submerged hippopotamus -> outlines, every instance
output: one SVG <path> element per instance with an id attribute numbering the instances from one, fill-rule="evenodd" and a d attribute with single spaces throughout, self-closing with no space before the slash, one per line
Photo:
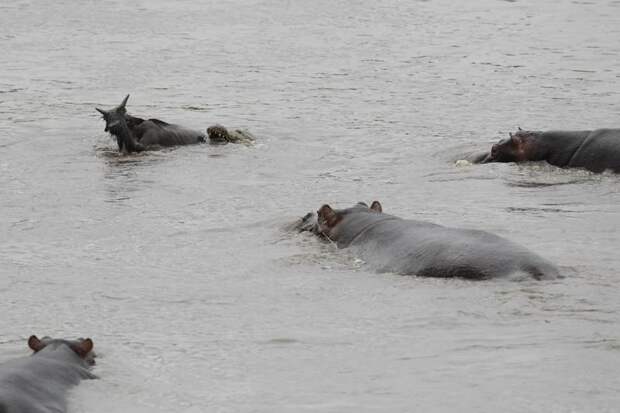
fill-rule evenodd
<path id="1" fill-rule="evenodd" d="M 65 412 L 67 408 L 66 395 L 68 390 L 83 379 L 90 379 L 97 378 L 90 372 L 90 368 L 94 363 L 93 343 L 91 339 L 65 340 L 46 337 L 39 339 L 33 335 L 28 339 L 28 345 L 35 353 L 31 356 L 11 360 L 0 365 L 0 413 L 52 413 Z"/>
<path id="2" fill-rule="evenodd" d="M 609 169 L 614 172 L 620 173 L 620 129 L 599 129 L 591 131 L 528 131 L 520 130 L 492 146 L 491 152 L 477 159 L 478 163 L 500 162 L 546 161 L 552 165 L 560 167 L 573 167 L 582 168 L 599 173 Z"/>
<path id="3" fill-rule="evenodd" d="M 362 202 L 350 208 L 335 211 L 328 205 L 324 205 L 315 213 L 309 213 L 296 224 L 299 231 L 308 231 L 332 241 L 340 248 L 354 247 L 357 255 L 373 267 L 382 272 L 392 272 L 400 274 L 433 277 L 458 277 L 470 279 L 485 279 L 516 274 L 527 274 L 537 279 L 559 277 L 558 271 L 551 263 L 520 245 L 485 231 L 451 228 L 427 222 L 403 219 L 382 212 L 382 205 L 376 200 L 369 206 Z"/>
<path id="4" fill-rule="evenodd" d="M 237 130 L 230 132 L 219 124 L 209 128 L 207 134 L 199 131 L 172 124 L 156 119 L 143 119 L 127 114 L 126 105 L 129 95 L 127 95 L 120 105 L 115 108 L 108 110 L 96 108 L 102 115 L 106 123 L 105 130 L 116 137 L 120 153 L 138 152 L 159 147 L 163 147 L 194 144 L 206 142 L 208 137 L 210 143 L 250 143 L 254 141 L 254 137 L 249 133 Z"/>

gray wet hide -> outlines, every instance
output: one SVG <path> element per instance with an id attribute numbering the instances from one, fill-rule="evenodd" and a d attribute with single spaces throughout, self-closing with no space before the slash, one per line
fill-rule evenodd
<path id="1" fill-rule="evenodd" d="M 205 134 L 201 131 L 190 129 L 155 119 L 148 119 L 140 122 L 133 127 L 131 131 L 140 144 L 146 147 L 161 146 L 172 146 L 204 143 L 206 140 Z"/>
<path id="2" fill-rule="evenodd" d="M 451 228 L 423 221 L 403 219 L 358 205 L 352 208 L 335 211 L 338 221 L 333 227 L 327 229 L 319 222 L 310 232 L 320 233 L 336 243 L 339 248 L 353 248 L 356 255 L 377 271 L 431 277 L 458 277 L 470 279 L 484 279 L 514 275 L 519 276 L 527 275 L 538 279 L 559 277 L 558 271 L 551 263 L 524 247 L 494 234 L 479 230 Z M 310 228 L 308 215 L 305 219 L 305 226 Z M 301 227 L 300 230 L 309 230 Z"/>
<path id="3" fill-rule="evenodd" d="M 598 129 L 590 131 L 519 131 L 493 145 L 490 155 L 486 158 L 480 160 L 481 163 L 492 162 L 546 161 L 551 165 L 562 167 L 583 168 L 593 172 L 599 173 L 609 170 L 620 174 L 620 129 Z"/>
<path id="4" fill-rule="evenodd" d="M 602 172 L 606 170 L 610 170 L 620 174 L 620 129 L 599 129 L 589 132 L 568 162 L 566 166 L 575 167 L 582 167 L 594 172 Z"/>
<path id="5" fill-rule="evenodd" d="M 106 125 L 104 130 L 114 136 L 117 140 L 119 151 L 124 153 L 139 152 L 160 147 L 167 147 L 181 145 L 188 145 L 206 142 L 206 136 L 203 132 L 168 123 L 157 119 L 144 119 L 127 114 L 126 106 L 129 96 L 127 95 L 118 107 L 108 110 L 97 108 L 96 109 L 103 117 Z"/>
<path id="6" fill-rule="evenodd" d="M 67 411 L 67 403 L 66 399 L 68 390 L 84 379 L 90 379 L 97 378 L 89 370 L 89 365 L 66 345 L 60 345 L 55 347 L 51 346 L 43 349 L 32 356 L 11 360 L 0 365 L 0 413 L 61 413 Z"/>

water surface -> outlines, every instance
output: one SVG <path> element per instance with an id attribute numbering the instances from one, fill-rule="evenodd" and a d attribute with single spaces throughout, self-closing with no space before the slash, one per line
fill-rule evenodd
<path id="1" fill-rule="evenodd" d="M 616 1 L 359 1 L 112 1 L 16 1 L 0 4 L 0 293 L 0 359 L 25 355 L 28 335 L 92 336 L 98 353 L 97 380 L 84 383 L 71 395 L 71 412 L 406 412 L 521 412 L 616 411 L 620 405 L 619 265 L 620 177 L 537 165 L 497 164 L 456 168 L 453 161 L 462 151 L 485 147 L 519 126 L 530 129 L 618 127 L 620 93 L 620 3 Z M 282 229 L 285 224 L 326 202 L 337 208 L 378 198 L 388 213 L 448 225 L 489 230 L 523 244 L 557 264 L 567 278 L 550 282 L 434 280 L 375 273 L 349 253 Z M 196 146 L 119 157 L 94 106 L 116 106 L 128 92 L 130 113 L 203 129 L 214 123 L 246 128 L 259 138 L 256 146 Z"/>

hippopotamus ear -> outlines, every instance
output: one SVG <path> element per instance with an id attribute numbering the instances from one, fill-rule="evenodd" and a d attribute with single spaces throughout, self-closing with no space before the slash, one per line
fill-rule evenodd
<path id="1" fill-rule="evenodd" d="M 337 224 L 339 219 L 337 214 L 329 205 L 325 204 L 317 211 L 318 218 L 319 222 L 324 222 L 328 227 L 332 227 Z"/>
<path id="2" fill-rule="evenodd" d="M 376 201 L 373 201 L 370 207 L 370 209 L 376 212 L 382 213 L 382 206 L 379 201 L 375 200 Z"/>
<path id="3" fill-rule="evenodd" d="M 86 339 L 81 340 L 79 344 L 72 346 L 72 348 L 79 356 L 83 358 L 87 356 L 90 351 L 92 351 L 92 350 L 94 346 L 93 342 L 90 338 L 86 338 Z"/>
<path id="4" fill-rule="evenodd" d="M 35 353 L 39 351 L 45 347 L 45 344 L 39 339 L 34 335 L 31 335 L 28 340 L 28 344 L 29 348 L 33 350 Z"/>

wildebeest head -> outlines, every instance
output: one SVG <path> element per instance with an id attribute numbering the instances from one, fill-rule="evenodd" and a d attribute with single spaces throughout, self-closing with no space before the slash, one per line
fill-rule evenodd
<path id="1" fill-rule="evenodd" d="M 28 346 L 33 350 L 35 354 L 44 349 L 44 348 L 53 349 L 57 348 L 61 346 L 66 346 L 72 350 L 77 355 L 86 362 L 90 364 L 94 364 L 95 353 L 93 351 L 94 344 L 90 338 L 80 338 L 76 340 L 55 339 L 46 336 L 41 339 L 34 335 L 31 335 L 28 341 Z"/>
<path id="2" fill-rule="evenodd" d="M 128 100 L 129 96 L 128 94 L 123 100 L 120 105 L 114 108 L 109 110 L 105 110 L 98 108 L 95 109 L 102 114 L 103 118 L 106 122 L 105 131 L 114 134 L 117 129 L 121 126 L 121 120 L 124 120 L 127 113 L 126 108 L 126 104 Z"/>
<path id="3" fill-rule="evenodd" d="M 533 161 L 540 160 L 539 151 L 536 150 L 534 141 L 539 132 L 525 131 L 520 129 L 515 133 L 510 133 L 508 138 L 502 139 L 498 143 L 493 145 L 491 151 L 488 161 L 493 162 L 514 162 Z"/>

